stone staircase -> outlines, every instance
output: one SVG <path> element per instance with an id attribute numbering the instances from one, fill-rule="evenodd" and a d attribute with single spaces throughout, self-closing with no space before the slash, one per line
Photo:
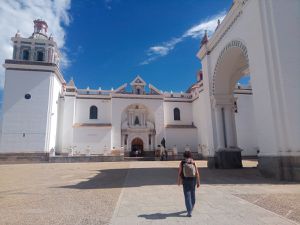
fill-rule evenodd
<path id="1" fill-rule="evenodd" d="M 124 157 L 124 161 L 155 161 L 160 159 L 158 157 L 158 159 L 155 157 L 147 156 L 149 157 Z"/>
<path id="2" fill-rule="evenodd" d="M 6 153 L 4 154 L 0 154 L 0 164 L 21 163 L 19 164 L 28 163 L 45 163 L 49 162 L 49 154 L 45 153 Z"/>

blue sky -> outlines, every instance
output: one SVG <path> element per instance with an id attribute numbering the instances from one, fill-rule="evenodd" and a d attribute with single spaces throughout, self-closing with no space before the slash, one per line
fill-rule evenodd
<path id="1" fill-rule="evenodd" d="M 147 83 L 151 83 L 159 89 L 165 91 L 185 91 L 196 79 L 196 73 L 201 67 L 200 61 L 196 58 L 196 54 L 199 49 L 201 40 L 205 29 L 210 34 L 214 31 L 218 18 L 222 19 L 232 4 L 232 0 L 101 0 L 1 0 L 0 9 L 0 28 L 1 32 L 0 39 L 0 62 L 12 57 L 12 44 L 10 38 L 19 30 L 22 37 L 29 37 L 33 31 L 33 20 L 38 18 L 43 19 L 48 23 L 49 29 L 48 35 L 52 33 L 62 53 L 62 68 L 64 77 L 68 82 L 72 76 L 78 88 L 97 88 L 107 89 L 116 88 L 125 83 L 131 82 L 139 74 Z M 4 68 L 0 68 L 0 106 L 2 101 L 4 81 Z"/>
<path id="2" fill-rule="evenodd" d="M 116 88 L 126 82 L 130 82 L 138 73 L 147 83 L 151 83 L 159 89 L 166 91 L 184 91 L 195 81 L 196 73 L 201 67 L 200 62 L 196 57 L 202 35 L 203 28 L 198 29 L 196 34 L 186 34 L 191 28 L 221 16 L 230 8 L 232 0 L 213 1 L 209 0 L 150 0 L 103 0 L 99 1 L 88 0 L 84 1 L 72 1 L 68 12 L 70 16 L 70 23 L 65 27 L 65 44 L 63 48 L 69 61 L 69 66 L 63 70 L 66 81 L 73 77 L 77 87 L 82 88 L 86 87 L 108 89 L 112 87 Z"/>

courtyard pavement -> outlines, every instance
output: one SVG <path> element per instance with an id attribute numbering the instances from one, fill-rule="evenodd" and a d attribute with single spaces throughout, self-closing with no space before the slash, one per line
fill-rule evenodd
<path id="1" fill-rule="evenodd" d="M 281 182 L 275 180 L 263 178 L 255 167 L 256 161 L 243 161 L 245 168 L 238 170 L 207 170 L 205 161 L 196 162 L 200 168 L 201 185 L 196 194 L 197 201 L 192 218 L 186 217 L 182 187 L 176 184 L 178 162 L 174 161 L 165 162 L 157 161 L 147 162 L 81 163 L 62 164 L 28 164 L 0 165 L 0 225 L 49 224 L 125 224 L 203 224 L 230 225 L 245 224 L 249 225 L 278 224 L 300 224 L 300 184 Z"/>

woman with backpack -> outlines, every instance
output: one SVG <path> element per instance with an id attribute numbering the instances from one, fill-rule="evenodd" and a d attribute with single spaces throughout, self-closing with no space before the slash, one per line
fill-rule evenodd
<path id="1" fill-rule="evenodd" d="M 196 165 L 192 157 L 192 153 L 189 151 L 185 151 L 183 157 L 184 155 L 184 160 L 181 161 L 179 166 L 178 175 L 178 179 L 177 181 L 178 185 L 183 184 L 183 189 L 185 201 L 185 203 L 187 211 L 187 216 L 190 217 L 192 216 L 192 212 L 195 204 L 195 187 L 199 188 L 200 184 L 200 178 L 198 170 Z"/>

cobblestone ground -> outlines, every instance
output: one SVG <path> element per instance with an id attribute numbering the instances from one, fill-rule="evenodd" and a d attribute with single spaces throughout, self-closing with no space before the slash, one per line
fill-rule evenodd
<path id="1" fill-rule="evenodd" d="M 200 224 L 260 224 L 295 224 L 300 223 L 300 183 L 287 183 L 263 178 L 255 167 L 256 161 L 243 161 L 245 168 L 240 170 L 207 170 L 205 161 L 197 162 L 200 167 L 201 179 L 201 187 L 197 191 L 197 204 L 192 218 L 184 217 L 185 212 L 182 194 L 182 188 L 176 185 L 176 178 L 178 162 L 168 162 L 155 161 L 149 162 L 83 163 L 61 164 L 22 164 L 0 165 L 0 225 L 8 225 L 78 224 L 179 224 Z"/>
<path id="2" fill-rule="evenodd" d="M 51 225 L 66 224 L 78 225 L 89 224 L 108 224 L 117 201 L 127 172 L 128 163 L 124 162 L 120 163 L 83 163 L 61 164 L 29 164 L 7 165 L 0 165 L 0 225 L 42 225 L 47 224 Z M 112 168 L 116 169 L 114 173 Z M 109 174 L 105 172 L 109 170 Z"/>

